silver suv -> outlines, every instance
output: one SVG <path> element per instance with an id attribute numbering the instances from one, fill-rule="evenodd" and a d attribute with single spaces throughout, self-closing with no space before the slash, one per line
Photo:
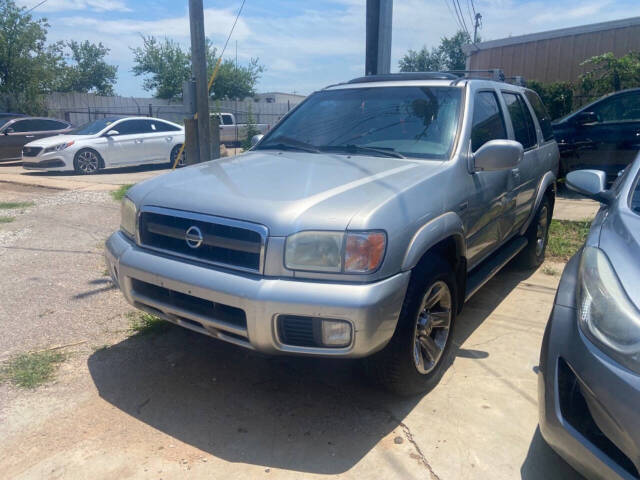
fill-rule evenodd
<path id="1" fill-rule="evenodd" d="M 548 117 L 535 92 L 502 82 L 457 77 L 443 72 L 364 77 L 311 94 L 246 154 L 196 165 L 135 185 L 123 200 L 121 229 L 107 240 L 106 255 L 111 275 L 130 303 L 161 318 L 212 337 L 266 353 L 348 358 L 366 357 L 366 370 L 386 387 L 404 395 L 433 389 L 451 361 L 455 320 L 465 301 L 516 254 L 527 267 L 537 267 L 543 260 L 554 202 L 559 153 Z"/>

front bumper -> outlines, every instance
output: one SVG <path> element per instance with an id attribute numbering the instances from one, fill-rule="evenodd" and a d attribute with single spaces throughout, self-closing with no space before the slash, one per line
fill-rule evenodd
<path id="1" fill-rule="evenodd" d="M 272 278 L 206 266 L 149 251 L 136 245 L 120 232 L 116 232 L 107 241 L 105 254 L 110 273 L 128 301 L 134 306 L 189 329 L 248 348 L 271 354 L 282 353 L 334 357 L 354 358 L 367 356 L 383 348 L 390 339 L 395 329 L 410 277 L 410 272 L 404 272 L 378 282 L 365 284 L 319 282 Z M 353 328 L 350 346 L 339 348 L 295 346 L 282 343 L 279 338 L 277 318 L 282 315 L 335 319 L 349 322 Z M 243 310 L 247 325 L 228 322 L 224 315 L 218 317 L 203 301 L 226 310 Z"/>
<path id="2" fill-rule="evenodd" d="M 640 466 L 640 415 L 637 407 L 640 402 L 640 377 L 620 366 L 601 351 L 583 335 L 577 323 L 575 299 L 575 291 L 579 261 L 579 253 L 567 264 L 561 280 L 555 302 L 543 340 L 540 363 L 539 387 L 540 429 L 545 440 L 570 464 L 588 478 L 599 479 L 637 479 Z"/>
<path id="3" fill-rule="evenodd" d="M 22 167 L 28 170 L 65 170 L 69 168 L 63 158 L 56 158 L 58 157 L 48 158 L 44 159 L 39 157 L 28 157 L 22 156 Z"/>

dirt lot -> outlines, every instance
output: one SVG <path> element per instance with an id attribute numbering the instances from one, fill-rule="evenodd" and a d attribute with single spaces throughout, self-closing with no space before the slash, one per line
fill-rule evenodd
<path id="1" fill-rule="evenodd" d="M 537 369 L 540 343 L 559 277 L 542 272 L 525 273 L 509 268 L 486 285 L 466 306 L 456 331 L 457 357 L 436 390 L 423 398 L 399 399 L 380 392 L 366 383 L 357 362 L 264 357 L 173 326 L 154 332 L 132 333 L 129 306 L 110 284 L 102 261 L 102 243 L 118 225 L 119 206 L 106 191 L 59 191 L 0 183 L 0 201 L 34 201 L 34 205 L 1 212 L 16 219 L 0 226 L 0 326 L 0 361 L 22 352 L 55 348 L 68 354 L 54 381 L 34 390 L 19 389 L 6 383 L 0 385 L 0 468 L 3 478 L 29 479 L 212 478 L 319 478 L 332 473 L 344 478 L 495 479 L 573 479 L 580 478 L 542 442 L 537 429 Z"/>

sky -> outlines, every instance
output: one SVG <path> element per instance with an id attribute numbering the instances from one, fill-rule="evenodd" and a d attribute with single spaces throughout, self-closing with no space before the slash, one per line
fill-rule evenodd
<path id="1" fill-rule="evenodd" d="M 266 68 L 257 86 L 257 92 L 279 91 L 308 94 L 327 85 L 350 79 L 364 74 L 365 24 L 365 0 L 247 0 L 225 56 L 234 57 L 237 40 L 239 64 L 257 57 Z M 130 73 L 133 65 L 131 48 L 142 45 L 141 35 L 169 37 L 189 47 L 188 0 L 48 0 L 32 12 L 33 16 L 46 17 L 50 24 L 48 41 L 71 40 L 101 42 L 110 49 L 108 61 L 118 66 L 117 94 L 125 96 L 151 96 L 142 89 L 142 79 Z M 482 27 L 479 32 L 483 40 L 487 40 L 636 16 L 640 16 L 640 1 L 630 0 L 458 0 L 468 27 L 471 31 L 471 5 L 483 15 Z M 408 49 L 437 46 L 442 36 L 452 36 L 458 29 L 451 0 L 395 0 L 393 10 L 392 72 L 398 70 L 398 61 Z M 242 0 L 204 0 L 205 16 L 205 33 L 221 50 Z M 31 9 L 42 0 L 17 0 L 18 4 Z"/>

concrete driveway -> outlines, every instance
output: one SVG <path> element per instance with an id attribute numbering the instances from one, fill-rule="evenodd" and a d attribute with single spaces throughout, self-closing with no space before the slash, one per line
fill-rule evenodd
<path id="1" fill-rule="evenodd" d="M 54 382 L 33 391 L 19 390 L 5 383 L 0 386 L 0 469 L 4 478 L 20 479 L 63 478 L 111 479 L 242 478 L 320 478 L 335 474 L 338 478 L 441 479 L 578 479 L 577 474 L 545 445 L 537 430 L 537 366 L 542 335 L 559 277 L 508 269 L 489 282 L 466 306 L 455 333 L 457 356 L 438 387 L 428 395 L 404 400 L 379 391 L 365 381 L 359 363 L 262 356 L 173 326 L 154 334 L 132 334 L 128 315 L 132 310 L 105 277 L 101 246 L 107 235 L 118 227 L 119 205 L 105 192 L 75 190 L 61 191 L 0 183 L 0 201 L 34 201 L 35 205 L 6 213 L 17 219 L 0 227 L 0 325 L 0 361 L 20 352 L 56 348 L 69 354 Z"/>

